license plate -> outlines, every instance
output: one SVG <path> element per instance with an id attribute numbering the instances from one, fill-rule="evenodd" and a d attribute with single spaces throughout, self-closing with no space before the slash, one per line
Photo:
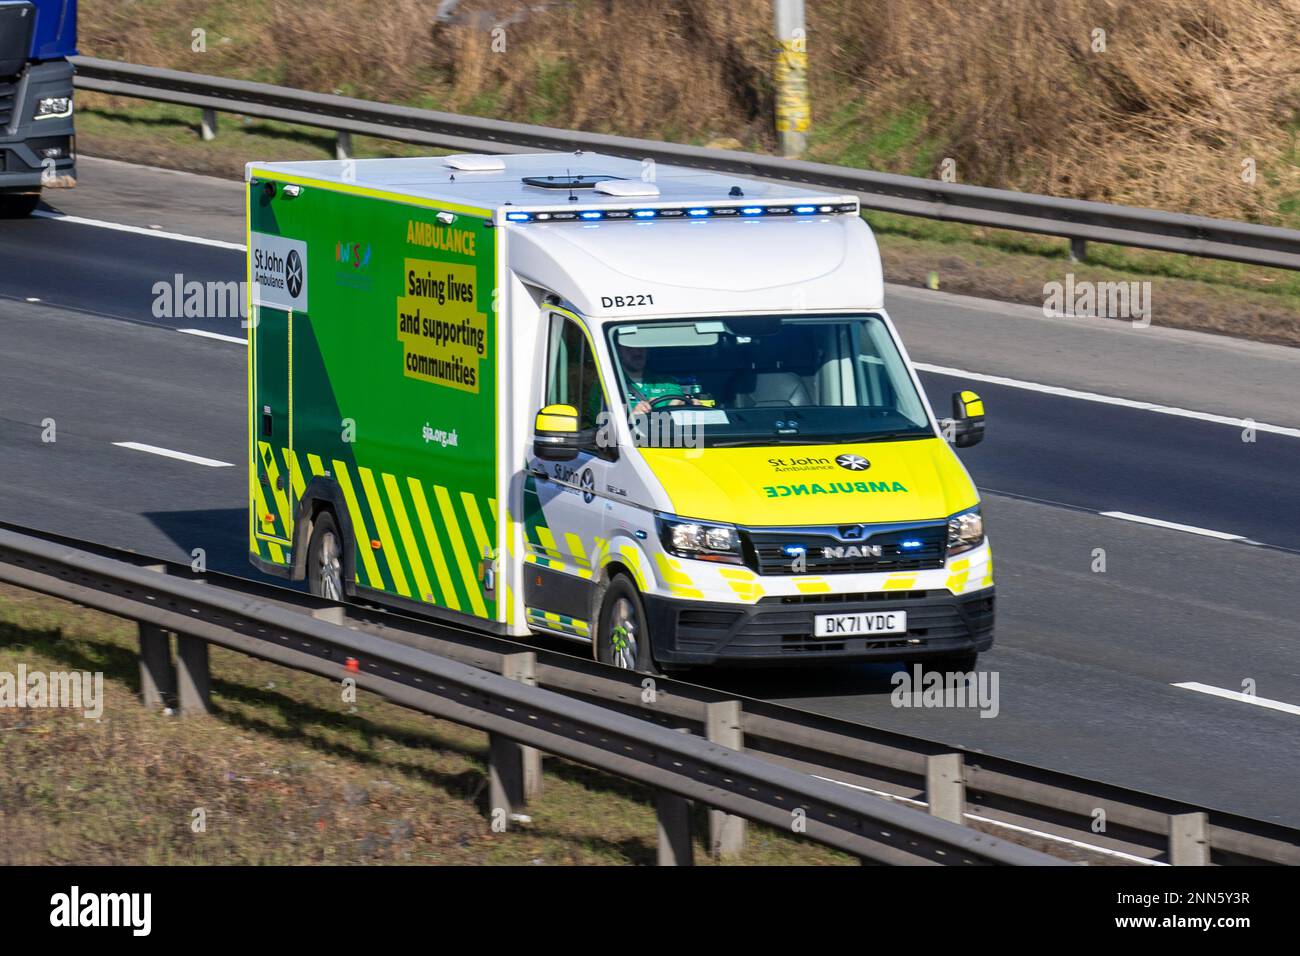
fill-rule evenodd
<path id="1" fill-rule="evenodd" d="M 884 611 L 876 612 L 845 614 L 827 614 L 815 616 L 815 636 L 854 636 L 905 633 L 907 629 L 907 615 L 905 611 Z"/>

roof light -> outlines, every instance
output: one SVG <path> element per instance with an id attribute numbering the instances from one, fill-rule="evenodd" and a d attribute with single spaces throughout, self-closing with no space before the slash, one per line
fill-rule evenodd
<path id="1" fill-rule="evenodd" d="M 688 215 L 694 217 L 702 217 L 710 214 L 710 210 L 705 208 L 696 208 L 688 210 Z"/>
<path id="2" fill-rule="evenodd" d="M 683 214 L 683 210 L 679 209 L 660 209 L 657 216 L 670 218 L 681 217 Z"/>
<path id="3" fill-rule="evenodd" d="M 532 218 L 530 214 L 525 212 L 510 212 L 506 214 L 507 221 L 524 222 L 528 221 Z"/>
<path id="4" fill-rule="evenodd" d="M 552 218 L 552 216 L 550 213 L 542 212 L 536 214 L 536 219 L 539 221 L 548 220 Z"/>
<path id="5" fill-rule="evenodd" d="M 717 207 L 712 210 L 712 214 L 718 216 L 733 216 L 737 214 L 738 210 L 734 207 Z"/>
<path id="6" fill-rule="evenodd" d="M 629 210 L 608 210 L 603 213 L 606 219 L 625 219 L 630 218 L 631 214 Z"/>
<path id="7" fill-rule="evenodd" d="M 771 206 L 766 209 L 767 214 L 775 214 L 780 215 L 789 214 L 791 211 L 790 207 L 784 206 Z"/>
<path id="8" fill-rule="evenodd" d="M 605 214 L 600 211 L 592 211 L 584 211 L 580 213 L 580 217 L 585 220 L 597 220 L 603 218 Z"/>
<path id="9" fill-rule="evenodd" d="M 656 215 L 656 211 L 651 209 L 652 210 L 635 210 L 632 215 L 637 218 L 651 218 Z"/>
<path id="10" fill-rule="evenodd" d="M 558 221 L 561 220 L 573 220 L 577 219 L 577 212 L 557 212 L 552 214 L 551 213 L 551 218 Z"/>
<path id="11" fill-rule="evenodd" d="M 816 207 L 812 206 L 799 206 L 794 209 L 798 214 L 808 214 L 816 211 Z"/>
<path id="12" fill-rule="evenodd" d="M 758 215 L 762 213 L 763 209 L 760 207 L 745 207 L 741 209 L 741 214 L 748 216 Z"/>

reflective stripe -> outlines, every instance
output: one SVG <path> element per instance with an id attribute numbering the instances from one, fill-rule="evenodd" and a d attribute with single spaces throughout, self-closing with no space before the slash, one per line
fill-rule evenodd
<path id="1" fill-rule="evenodd" d="M 419 521 L 422 533 L 433 559 L 435 570 L 442 593 L 442 604 L 454 610 L 461 610 L 461 604 L 450 573 L 442 546 L 434 525 L 422 485 L 417 478 L 409 477 L 408 483 Z"/>
<path id="2" fill-rule="evenodd" d="M 419 600 L 431 602 L 435 601 L 415 536 L 411 527 L 396 478 L 392 474 L 383 473 L 382 478 L 408 561 L 411 567 L 419 592 L 416 596 Z"/>
<path id="3" fill-rule="evenodd" d="M 358 466 L 358 470 L 376 528 L 376 532 L 385 554 L 387 563 L 397 591 L 403 596 L 410 597 L 411 593 L 406 577 L 401 558 L 390 529 L 383 503 L 369 468 Z"/>
<path id="4" fill-rule="evenodd" d="M 452 546 L 474 613 L 481 617 L 486 617 L 486 607 L 479 588 L 476 574 L 467 554 L 464 538 L 447 489 L 439 485 L 435 485 L 434 490 Z"/>
<path id="5" fill-rule="evenodd" d="M 348 508 L 358 551 L 365 569 L 370 588 L 383 590 L 383 581 L 374 554 L 369 545 L 370 540 L 369 531 L 359 504 L 347 467 L 342 461 L 335 459 L 333 463 L 334 470 Z"/>

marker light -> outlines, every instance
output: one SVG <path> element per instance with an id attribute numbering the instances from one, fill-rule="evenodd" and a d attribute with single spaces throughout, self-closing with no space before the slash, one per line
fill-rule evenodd
<path id="1" fill-rule="evenodd" d="M 915 549 L 923 546 L 923 542 L 916 539 L 907 539 L 900 542 L 900 549 Z"/>

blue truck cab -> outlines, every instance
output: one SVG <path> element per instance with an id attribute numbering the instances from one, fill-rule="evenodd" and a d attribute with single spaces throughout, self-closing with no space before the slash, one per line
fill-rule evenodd
<path id="1" fill-rule="evenodd" d="M 73 118 L 73 67 L 68 58 L 76 54 L 76 0 L 0 0 L 0 217 L 28 216 L 37 206 L 43 187 L 68 187 L 75 184 L 75 142 Z"/>

